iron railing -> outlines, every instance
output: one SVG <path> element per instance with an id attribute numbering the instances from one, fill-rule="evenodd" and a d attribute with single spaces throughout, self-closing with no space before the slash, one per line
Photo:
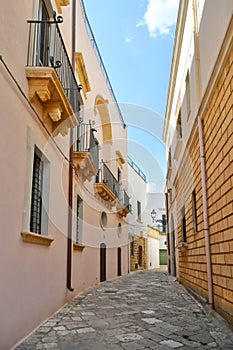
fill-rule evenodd
<path id="1" fill-rule="evenodd" d="M 130 212 L 131 208 L 130 202 L 130 198 L 124 189 L 123 194 L 123 204 Z"/>
<path id="2" fill-rule="evenodd" d="M 57 20 L 54 15 L 54 21 L 44 21 L 28 20 L 29 26 L 29 39 L 28 43 L 27 66 L 52 67 L 54 68 L 75 114 L 78 116 L 79 106 L 78 99 L 81 86 L 77 82 L 65 46 L 58 24 L 63 22 L 62 17 L 58 16 Z"/>
<path id="3" fill-rule="evenodd" d="M 104 183 L 114 194 L 118 199 L 119 197 L 119 183 L 110 170 L 107 166 L 106 164 L 102 164 L 101 170 L 100 168 L 96 177 L 96 182 L 99 183 Z"/>
<path id="4" fill-rule="evenodd" d="M 128 163 L 139 175 L 146 183 L 147 179 L 146 181 L 146 175 L 145 175 L 134 161 L 129 157 L 128 158 Z"/>
<path id="5" fill-rule="evenodd" d="M 118 110 L 122 124 L 125 129 L 126 125 L 123 117 L 118 103 L 114 92 L 107 73 L 106 69 L 104 64 L 98 47 L 89 21 L 87 16 L 83 0 L 81 0 L 81 6 L 83 14 L 84 22 L 86 27 L 87 33 L 91 42 L 98 61 L 103 74 L 109 90 L 114 101 Z"/>
<path id="6" fill-rule="evenodd" d="M 99 145 L 98 141 L 95 137 L 94 132 L 96 131 L 92 127 L 90 123 L 88 124 L 83 123 L 78 125 L 75 131 L 75 136 L 74 151 L 77 152 L 90 152 L 91 155 L 96 168 L 97 170 L 99 167 Z"/>

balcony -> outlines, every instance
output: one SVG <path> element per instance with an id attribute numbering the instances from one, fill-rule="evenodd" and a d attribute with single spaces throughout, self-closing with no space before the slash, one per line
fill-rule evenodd
<path id="1" fill-rule="evenodd" d="M 77 83 L 64 43 L 58 24 L 62 22 L 62 18 L 58 17 L 51 21 L 39 21 L 29 20 L 29 35 L 27 61 L 26 76 L 28 80 L 29 90 L 29 98 L 32 103 L 40 103 L 42 107 L 42 121 L 50 125 L 53 133 L 65 135 L 68 133 L 68 128 L 74 128 L 78 123 L 76 116 L 79 109 L 80 91 L 80 87 Z"/>
<path id="2" fill-rule="evenodd" d="M 97 140 L 94 135 L 95 130 L 91 126 L 91 124 L 80 124 L 75 131 L 75 137 L 74 150 L 73 161 L 76 167 L 75 171 L 77 175 L 81 178 L 83 182 L 87 180 L 91 181 L 92 177 L 97 175 L 99 164 L 99 145 Z"/>
<path id="3" fill-rule="evenodd" d="M 118 202 L 119 194 L 119 184 L 117 180 L 109 169 L 106 164 L 102 164 L 102 166 L 98 173 L 96 177 L 95 190 L 98 195 L 107 202 L 111 203 L 113 205 L 117 203 Z"/>
<path id="4" fill-rule="evenodd" d="M 146 182 L 147 182 L 146 177 L 146 176 L 137 165 L 128 155 L 128 163 L 141 178 Z"/>
<path id="5" fill-rule="evenodd" d="M 119 216 L 122 217 L 126 217 L 129 212 L 131 211 L 131 207 L 129 198 L 128 194 L 127 194 L 124 189 L 123 193 L 123 197 L 121 201 L 119 201 L 119 205 L 117 205 L 117 211 Z"/>

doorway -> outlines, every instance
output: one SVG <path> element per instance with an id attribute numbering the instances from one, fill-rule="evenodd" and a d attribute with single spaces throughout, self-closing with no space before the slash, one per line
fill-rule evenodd
<path id="1" fill-rule="evenodd" d="M 138 263 L 139 267 L 143 267 L 143 249 L 141 245 L 138 247 Z"/>
<path id="2" fill-rule="evenodd" d="M 100 246 L 100 282 L 106 281 L 106 245 L 105 243 L 101 243 Z"/>
<path id="3" fill-rule="evenodd" d="M 121 276 L 121 248 L 118 248 L 118 276 Z"/>

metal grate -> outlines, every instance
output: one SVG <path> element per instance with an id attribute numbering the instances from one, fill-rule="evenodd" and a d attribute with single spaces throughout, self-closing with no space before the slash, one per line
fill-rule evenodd
<path id="1" fill-rule="evenodd" d="M 39 156 L 35 153 L 34 155 L 33 170 L 32 188 L 31 207 L 30 229 L 30 231 L 36 233 L 41 234 L 41 224 L 42 202 L 42 192 L 43 170 L 43 163 Z"/>
<path id="2" fill-rule="evenodd" d="M 80 225 L 80 209 L 82 208 L 80 208 L 82 201 L 82 200 L 78 195 L 77 197 L 77 201 L 76 206 L 77 204 L 76 215 L 76 242 L 77 244 L 80 240 L 80 228 L 81 230 Z"/>
<path id="3" fill-rule="evenodd" d="M 90 152 L 91 155 L 93 159 L 94 164 L 97 169 L 99 168 L 99 145 L 98 141 L 95 136 L 94 133 L 96 130 L 92 128 L 91 124 L 90 123 L 88 124 L 82 123 L 77 126 L 75 133 L 76 131 L 76 141 L 74 145 L 74 151 L 77 152 Z"/>
<path id="4" fill-rule="evenodd" d="M 96 176 L 96 183 L 103 183 L 112 191 L 115 196 L 119 198 L 119 183 L 110 170 L 106 164 L 102 164 Z"/>

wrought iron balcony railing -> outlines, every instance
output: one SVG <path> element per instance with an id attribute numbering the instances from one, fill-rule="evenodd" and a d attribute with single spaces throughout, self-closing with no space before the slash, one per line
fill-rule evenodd
<path id="1" fill-rule="evenodd" d="M 29 39 L 28 43 L 27 66 L 30 67 L 53 67 L 55 70 L 62 86 L 73 110 L 77 117 L 79 108 L 79 93 L 81 86 L 77 82 L 72 67 L 58 24 L 62 22 L 62 17 L 58 16 L 56 20 L 55 16 L 53 21 L 44 21 L 28 20 L 29 26 Z"/>
<path id="2" fill-rule="evenodd" d="M 124 207 L 128 209 L 130 212 L 131 208 L 130 202 L 130 198 L 124 189 L 123 194 L 123 203 Z"/>
<path id="3" fill-rule="evenodd" d="M 94 164 L 97 170 L 99 167 L 99 145 L 98 141 L 94 135 L 95 129 L 93 129 L 90 123 L 86 124 L 83 123 L 78 125 L 75 132 L 75 135 L 74 152 L 88 152 L 91 154 Z"/>
<path id="4" fill-rule="evenodd" d="M 147 182 L 146 177 L 146 176 L 134 161 L 128 156 L 128 163 L 139 175 L 145 182 Z"/>
<path id="5" fill-rule="evenodd" d="M 118 214 L 121 218 L 126 217 L 131 210 L 130 199 L 128 195 L 124 189 L 121 193 L 122 193 L 122 196 L 117 206 L 117 212 Z"/>
<path id="6" fill-rule="evenodd" d="M 102 183 L 107 186 L 116 197 L 119 198 L 119 183 L 110 170 L 107 166 L 106 164 L 103 164 L 96 177 L 96 183 Z"/>

